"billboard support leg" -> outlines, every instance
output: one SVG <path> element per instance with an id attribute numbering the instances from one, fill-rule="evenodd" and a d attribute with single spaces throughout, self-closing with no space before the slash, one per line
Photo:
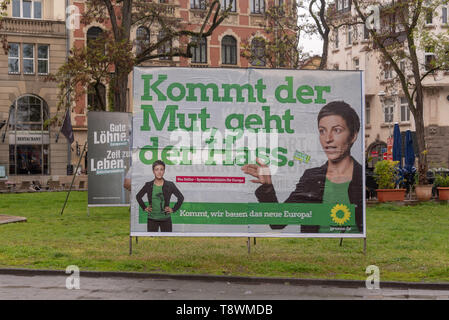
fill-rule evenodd
<path id="1" fill-rule="evenodd" d="M 343 238 L 340 239 L 340 244 L 339 244 L 341 248 L 343 242 Z"/>
<path id="2" fill-rule="evenodd" d="M 364 245 L 363 252 L 365 256 L 366 254 L 366 248 L 367 244 L 366 237 L 364 239 Z"/>
<path id="3" fill-rule="evenodd" d="M 254 237 L 254 245 L 256 245 L 256 237 Z"/>
<path id="4" fill-rule="evenodd" d="M 250 238 L 249 236 L 247 240 L 248 254 L 250 254 L 250 250 L 251 244 Z"/>
<path id="5" fill-rule="evenodd" d="M 129 241 L 129 255 L 132 255 L 132 236 L 130 236 Z"/>
<path id="6" fill-rule="evenodd" d="M 87 141 L 86 141 L 83 148 L 82 152 L 79 158 L 77 166 L 75 171 L 73 174 L 73 176 L 71 184 L 66 197 L 64 205 L 61 211 L 60 215 L 62 215 L 65 208 L 71 191 L 73 186 L 74 181 L 76 177 L 76 172 L 78 172 L 78 169 L 80 165 L 81 160 L 83 156 L 87 145 Z"/>
<path id="7" fill-rule="evenodd" d="M 134 237 L 136 238 L 136 244 L 138 244 L 138 237 Z"/>

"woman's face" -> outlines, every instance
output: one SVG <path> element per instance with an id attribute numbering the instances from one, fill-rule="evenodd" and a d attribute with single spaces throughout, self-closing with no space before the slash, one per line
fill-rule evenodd
<path id="1" fill-rule="evenodd" d="M 162 179 L 165 172 L 165 167 L 162 165 L 156 165 L 154 169 L 153 170 L 153 171 L 155 178 L 160 179 Z"/>
<path id="2" fill-rule="evenodd" d="M 349 129 L 344 118 L 338 115 L 330 115 L 322 118 L 319 123 L 318 127 L 320 135 L 320 142 L 323 149 L 327 156 L 329 161 L 337 162 L 350 155 L 350 148 L 357 138 L 357 133 L 352 137 Z"/>

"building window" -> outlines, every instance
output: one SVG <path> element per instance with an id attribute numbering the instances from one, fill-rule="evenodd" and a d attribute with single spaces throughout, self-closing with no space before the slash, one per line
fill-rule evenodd
<path id="1" fill-rule="evenodd" d="M 442 22 L 443 24 L 447 24 L 448 22 L 448 11 L 447 7 L 443 7 L 442 10 Z"/>
<path id="2" fill-rule="evenodd" d="M 12 74 L 16 74 L 20 73 L 20 47 L 18 43 L 9 43 L 8 60 L 8 72 Z"/>
<path id="3" fill-rule="evenodd" d="M 370 36 L 369 30 L 366 26 L 365 24 L 364 27 L 364 40 L 369 40 Z"/>
<path id="4" fill-rule="evenodd" d="M 400 101 L 401 105 L 400 104 L 401 110 L 401 116 L 400 121 L 403 122 L 409 122 L 410 120 L 410 111 L 407 99 L 405 97 L 401 97 Z"/>
<path id="5" fill-rule="evenodd" d="M 425 50 L 425 70 L 428 71 L 434 68 L 435 66 L 436 59 L 433 47 L 426 47 Z"/>
<path id="6" fill-rule="evenodd" d="M 427 25 L 429 25 L 433 23 L 433 13 L 432 9 L 424 9 L 426 10 L 425 15 L 425 21 Z"/>
<path id="7" fill-rule="evenodd" d="M 394 103 L 392 99 L 386 99 L 384 102 L 384 122 L 387 123 L 392 123 L 394 119 Z"/>
<path id="8" fill-rule="evenodd" d="M 347 44 L 348 46 L 352 45 L 353 35 L 353 31 L 352 26 L 348 26 L 347 33 Z"/>
<path id="9" fill-rule="evenodd" d="M 256 14 L 261 14 L 265 13 L 265 0 L 251 0 L 251 13 Z"/>
<path id="10" fill-rule="evenodd" d="M 405 73 L 406 65 L 406 64 L 405 60 L 401 60 L 399 64 L 399 67 L 402 73 Z"/>
<path id="11" fill-rule="evenodd" d="M 49 46 L 47 45 L 39 45 L 37 46 L 38 52 L 38 74 L 43 75 L 45 75 L 49 73 Z"/>
<path id="12" fill-rule="evenodd" d="M 23 66 L 24 74 L 34 74 L 35 71 L 34 66 L 35 63 L 34 58 L 34 45 L 32 44 L 24 44 L 22 45 L 23 57 Z"/>
<path id="13" fill-rule="evenodd" d="M 265 58 L 265 43 L 264 39 L 260 38 L 256 38 L 252 40 L 251 45 L 252 56 L 251 63 L 252 66 L 264 66 L 266 65 Z"/>
<path id="14" fill-rule="evenodd" d="M 144 52 L 144 50 L 148 48 L 150 44 L 150 34 L 147 28 L 142 26 L 141 26 L 137 28 L 136 33 L 136 55 L 139 55 Z"/>
<path id="15" fill-rule="evenodd" d="M 384 80 L 391 80 L 393 77 L 393 71 L 391 65 L 389 63 L 386 63 L 385 67 L 384 65 Z"/>
<path id="16" fill-rule="evenodd" d="M 278 6 L 277 10 L 279 15 L 283 16 L 285 14 L 284 1 L 285 0 L 278 0 Z"/>
<path id="17" fill-rule="evenodd" d="M 227 64 L 236 65 L 237 63 L 237 42 L 235 38 L 231 36 L 224 36 L 222 40 L 222 62 L 223 64 Z"/>
<path id="18" fill-rule="evenodd" d="M 200 39 L 196 38 L 192 39 L 193 42 L 196 42 L 196 47 L 191 47 L 192 53 L 192 57 L 191 62 L 194 63 L 202 63 L 206 64 L 208 60 L 207 57 L 207 39 L 203 37 L 203 38 Z"/>
<path id="19" fill-rule="evenodd" d="M 366 125 L 370 125 L 370 114 L 371 116 L 370 107 L 370 103 L 368 102 L 366 102 L 365 109 L 365 123 Z"/>
<path id="20" fill-rule="evenodd" d="M 339 47 L 339 32 L 338 27 L 335 31 L 335 48 L 338 49 Z"/>
<path id="21" fill-rule="evenodd" d="M 10 162 L 9 170 L 10 174 L 49 174 L 49 134 L 48 129 L 44 129 L 44 122 L 49 118 L 48 105 L 41 99 L 31 95 L 22 97 L 16 100 L 10 108 L 9 133 L 9 156 Z"/>
<path id="22" fill-rule="evenodd" d="M 36 44 L 22 44 L 20 48 L 20 44 L 16 43 L 9 43 L 10 48 L 8 54 L 8 74 L 19 74 L 23 68 L 23 73 L 28 75 L 35 74 L 35 56 Z M 49 73 L 49 45 L 43 45 L 39 44 L 37 47 L 37 69 L 39 75 L 45 75 Z M 20 52 L 22 52 L 22 57 L 20 57 Z"/>
<path id="23" fill-rule="evenodd" d="M 87 45 L 88 47 L 93 49 L 97 45 L 95 42 L 95 40 L 99 39 L 103 32 L 103 31 L 101 28 L 97 27 L 92 27 L 88 29 L 87 34 Z"/>
<path id="24" fill-rule="evenodd" d="M 354 70 L 359 70 L 360 68 L 359 64 L 359 60 L 358 58 L 354 58 L 353 61 L 354 66 Z"/>
<path id="25" fill-rule="evenodd" d="M 336 0 L 337 11 L 340 12 L 345 12 L 350 11 L 351 5 L 351 0 Z"/>
<path id="26" fill-rule="evenodd" d="M 166 54 L 166 56 L 162 56 L 158 59 L 161 60 L 172 60 L 172 56 L 170 56 L 170 54 L 172 51 L 172 44 L 171 39 L 170 39 L 166 41 L 162 43 L 161 43 L 157 50 L 158 50 L 158 54 Z M 161 30 L 158 35 L 158 41 L 160 41 L 166 37 L 166 35 L 165 31 Z"/>
<path id="27" fill-rule="evenodd" d="M 12 11 L 13 17 L 19 18 L 42 19 L 42 7 L 41 0 L 12 0 Z"/>
<path id="28" fill-rule="evenodd" d="M 342 9 L 342 1 L 344 0 L 336 0 L 336 7 L 337 11 L 341 11 Z"/>
<path id="29" fill-rule="evenodd" d="M 229 8 L 230 5 L 231 7 L 230 12 L 236 12 L 237 4 L 236 5 L 237 0 L 226 0 L 221 0 L 222 11 L 223 10 L 225 10 Z M 232 1 L 232 5 L 231 2 L 231 1 Z"/>
<path id="30" fill-rule="evenodd" d="M 190 3 L 191 9 L 198 9 L 205 10 L 206 8 L 206 1 L 204 0 L 190 0 Z"/>

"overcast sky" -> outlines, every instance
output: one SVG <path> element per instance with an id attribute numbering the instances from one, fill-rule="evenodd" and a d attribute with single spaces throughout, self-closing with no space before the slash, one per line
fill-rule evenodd
<path id="1" fill-rule="evenodd" d="M 300 42 L 299 46 L 303 48 L 305 52 L 309 52 L 311 56 L 316 55 L 322 55 L 322 42 L 321 37 L 317 34 L 312 37 L 305 34 L 302 30 L 300 36 Z M 314 22 L 307 10 L 302 9 L 298 9 L 298 25 L 302 25 L 307 22 L 314 24 Z M 305 22 L 300 22 L 303 15 L 309 16 L 307 17 Z M 308 8 L 308 1 L 305 1 L 306 6 L 304 7 Z"/>
<path id="2" fill-rule="evenodd" d="M 305 52 L 309 52 L 311 56 L 316 55 L 321 55 L 322 53 L 322 40 L 317 36 L 313 37 L 315 38 L 310 39 L 310 37 L 301 37 L 300 40 L 300 47 L 302 47 L 303 48 Z"/>

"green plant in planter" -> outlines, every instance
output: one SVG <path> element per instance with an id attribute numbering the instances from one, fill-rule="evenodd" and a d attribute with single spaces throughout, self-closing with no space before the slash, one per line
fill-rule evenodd
<path id="1" fill-rule="evenodd" d="M 397 167 L 398 161 L 383 160 L 377 162 L 374 169 L 374 177 L 378 185 L 378 189 L 394 189 L 396 185 L 396 181 L 399 179 Z"/>
<path id="2" fill-rule="evenodd" d="M 437 187 L 449 187 L 449 175 L 446 176 L 441 174 L 437 174 L 435 177 L 434 185 Z"/>

